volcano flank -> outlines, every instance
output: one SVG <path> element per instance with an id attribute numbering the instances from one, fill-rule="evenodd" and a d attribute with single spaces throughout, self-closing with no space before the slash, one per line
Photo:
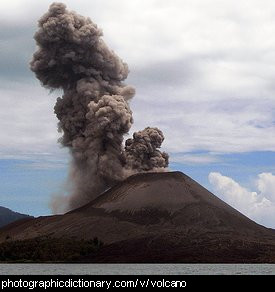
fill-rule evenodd
<path id="1" fill-rule="evenodd" d="M 26 219 L 10 224 L 0 230 L 0 241 L 4 242 L 8 236 L 12 240 L 22 240 L 46 236 L 52 239 L 56 238 L 84 240 L 99 238 L 105 245 L 98 251 L 77 260 L 83 262 L 224 262 L 235 262 L 239 263 L 256 262 L 275 262 L 275 231 L 257 224 L 240 213 L 215 196 L 189 177 L 180 172 L 164 172 L 162 173 L 150 173 L 136 174 L 117 184 L 89 203 L 79 208 L 62 215 L 49 216 L 32 219 Z"/>

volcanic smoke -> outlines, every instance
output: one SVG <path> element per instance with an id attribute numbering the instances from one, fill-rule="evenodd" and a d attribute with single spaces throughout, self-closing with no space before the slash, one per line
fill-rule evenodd
<path id="1" fill-rule="evenodd" d="M 129 131 L 133 122 L 132 112 L 128 103 L 135 93 L 135 89 L 123 83 L 129 73 L 128 66 L 113 51 L 108 48 L 102 39 L 102 31 L 91 20 L 66 9 L 65 5 L 61 3 L 53 3 L 46 14 L 41 17 L 38 23 L 39 28 L 34 37 L 38 47 L 30 64 L 30 68 L 45 87 L 51 90 L 58 89 L 63 89 L 63 96 L 58 98 L 54 110 L 59 121 L 58 126 L 63 135 L 60 141 L 62 145 L 69 148 L 72 158 L 69 180 L 72 184 L 71 194 L 64 200 L 60 199 L 53 202 L 53 211 L 58 211 L 62 209 L 67 211 L 85 204 L 116 183 L 135 173 L 154 171 L 165 171 L 168 164 L 168 154 L 159 150 L 164 139 L 163 133 L 157 128 L 148 127 L 141 131 L 134 133 L 132 138 L 126 140 L 123 147 L 123 138 Z"/>

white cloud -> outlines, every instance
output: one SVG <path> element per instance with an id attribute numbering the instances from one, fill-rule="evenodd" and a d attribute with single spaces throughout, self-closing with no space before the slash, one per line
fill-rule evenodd
<path id="1" fill-rule="evenodd" d="M 212 185 L 216 194 L 223 200 L 250 218 L 254 220 L 259 223 L 269 227 L 275 228 L 275 175 L 268 173 L 263 173 L 259 174 L 256 180 L 256 191 L 252 191 L 242 186 L 231 178 L 223 175 L 217 172 L 211 172 L 209 175 L 209 181 Z"/>
<path id="2" fill-rule="evenodd" d="M 60 152 L 57 143 L 58 138 L 60 135 L 57 131 L 57 121 L 53 113 L 53 104 L 54 106 L 56 96 L 51 96 L 39 86 L 27 84 L 28 85 L 22 84 L 6 82 L 5 86 L 0 89 L 1 102 L 0 121 L 1 119 L 0 128 L 1 135 L 0 144 L 0 158 L 11 155 L 18 157 L 24 155 L 26 156 L 31 154 L 36 155 L 36 153 L 53 153 Z"/>
<path id="3" fill-rule="evenodd" d="M 249 100 L 246 102 L 239 100 L 232 100 L 221 102 L 215 102 L 211 101 L 205 102 L 166 102 L 161 101 L 161 106 L 149 99 L 140 101 L 138 98 L 133 101 L 134 114 L 135 122 L 134 129 L 144 128 L 147 125 L 152 125 L 159 126 L 165 134 L 166 138 L 164 144 L 166 148 L 169 152 L 176 152 L 207 151 L 225 153 L 253 151 L 275 151 L 275 126 L 274 119 L 275 105 L 273 101 L 255 100 Z"/>
<path id="4" fill-rule="evenodd" d="M 182 163 L 192 165 L 208 164 L 220 162 L 220 161 L 219 157 L 210 153 L 208 154 L 184 154 L 174 155 L 172 154 L 169 158 L 170 162 Z"/>
<path id="5" fill-rule="evenodd" d="M 259 178 L 256 183 L 257 185 L 257 187 L 260 193 L 269 200 L 275 203 L 275 176 L 270 173 L 261 173 L 260 175 L 259 173 Z"/>

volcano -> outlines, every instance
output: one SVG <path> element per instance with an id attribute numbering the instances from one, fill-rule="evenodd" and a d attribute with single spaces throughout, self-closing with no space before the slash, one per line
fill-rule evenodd
<path id="1" fill-rule="evenodd" d="M 0 230 L 0 241 L 4 242 L 7 237 L 13 240 L 21 240 L 46 236 L 53 238 L 92 239 L 98 237 L 105 245 L 97 252 L 79 259 L 82 262 L 111 262 L 115 263 L 128 262 L 197 262 L 250 263 L 259 262 L 275 262 L 275 230 L 269 229 L 257 224 L 218 198 L 182 172 L 164 172 L 162 173 L 146 173 L 134 175 L 119 183 L 86 205 L 62 215 L 48 216 L 39 217 L 34 219 L 25 219 L 6 226 Z"/>

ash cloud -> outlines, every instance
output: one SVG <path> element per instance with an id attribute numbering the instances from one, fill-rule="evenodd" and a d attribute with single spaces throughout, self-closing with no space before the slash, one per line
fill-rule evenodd
<path id="1" fill-rule="evenodd" d="M 168 167 L 168 154 L 164 152 L 159 151 L 158 148 L 160 148 L 164 138 L 162 131 L 157 128 L 152 128 L 148 127 L 143 130 L 133 133 L 133 138 L 127 139 L 125 143 L 125 149 L 127 164 L 130 168 L 138 171 L 139 172 L 162 169 Z"/>
<path id="2" fill-rule="evenodd" d="M 135 173 L 150 171 L 164 171 L 168 165 L 168 154 L 158 151 L 164 139 L 163 133 L 157 128 L 147 128 L 134 134 L 132 139 L 127 139 L 124 148 L 123 143 L 123 138 L 129 131 L 133 122 L 132 112 L 128 103 L 135 93 L 135 89 L 123 82 L 127 77 L 129 72 L 128 67 L 113 51 L 108 48 L 102 39 L 102 31 L 91 20 L 66 9 L 65 5 L 61 3 L 53 3 L 46 14 L 41 17 L 38 23 L 39 28 L 34 37 L 38 47 L 29 66 L 43 86 L 51 90 L 62 89 L 64 94 L 58 98 L 54 109 L 59 122 L 58 126 L 63 135 L 60 141 L 62 145 L 69 148 L 72 158 L 69 180 L 70 187 L 69 196 L 53 200 L 52 205 L 54 211 L 67 211 L 80 206 L 88 202 L 116 183 Z"/>

